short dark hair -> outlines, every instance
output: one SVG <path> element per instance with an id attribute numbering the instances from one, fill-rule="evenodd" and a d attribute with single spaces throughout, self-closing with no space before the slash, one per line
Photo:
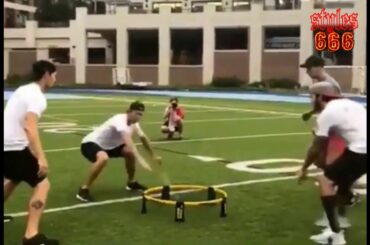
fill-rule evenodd
<path id="1" fill-rule="evenodd" d="M 169 101 L 169 102 L 176 101 L 177 104 L 178 102 L 178 98 L 176 97 L 172 97 Z"/>
<path id="2" fill-rule="evenodd" d="M 33 78 L 34 80 L 39 81 L 47 72 L 50 74 L 54 73 L 56 71 L 56 67 L 52 62 L 45 60 L 41 60 L 34 62 L 32 68 Z"/>
<path id="3" fill-rule="evenodd" d="M 301 68 L 305 68 L 309 69 L 313 67 L 324 67 L 325 65 L 325 60 L 318 56 L 314 55 L 312 55 L 306 59 L 305 63 L 300 65 Z"/>
<path id="4" fill-rule="evenodd" d="M 144 112 L 145 110 L 145 106 L 142 102 L 138 101 L 135 101 L 131 103 L 129 107 L 129 111 L 133 111 L 134 110 Z"/>

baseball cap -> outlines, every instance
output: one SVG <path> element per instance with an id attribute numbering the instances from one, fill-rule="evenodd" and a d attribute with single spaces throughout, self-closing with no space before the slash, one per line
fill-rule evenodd
<path id="1" fill-rule="evenodd" d="M 142 102 L 138 101 L 135 101 L 131 103 L 129 107 L 129 110 L 134 110 L 144 112 L 145 110 L 145 106 Z"/>
<path id="2" fill-rule="evenodd" d="M 340 97 L 340 92 L 339 94 L 338 89 L 329 82 L 319 82 L 312 85 L 309 90 L 310 94 L 323 95 L 329 97 Z"/>
<path id="3" fill-rule="evenodd" d="M 318 56 L 314 55 L 312 55 L 306 59 L 305 63 L 300 65 L 301 68 L 305 68 L 320 67 L 324 67 L 325 65 L 325 60 Z"/>

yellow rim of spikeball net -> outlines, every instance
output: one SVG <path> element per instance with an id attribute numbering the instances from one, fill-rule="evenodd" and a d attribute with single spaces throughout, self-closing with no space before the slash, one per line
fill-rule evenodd
<path id="1" fill-rule="evenodd" d="M 151 195 L 156 194 L 160 194 L 162 190 L 163 186 L 159 186 L 157 187 L 153 187 L 146 190 L 143 194 L 145 199 L 151 201 L 166 205 L 176 205 L 177 201 L 173 200 L 164 200 L 159 197 L 155 197 Z M 214 187 L 212 187 L 216 193 L 220 194 L 222 197 L 211 200 L 201 201 L 185 201 L 183 202 L 185 206 L 196 206 L 216 204 L 220 204 L 223 200 L 227 198 L 227 193 L 224 191 L 218 188 Z M 209 186 L 195 185 L 169 185 L 170 191 L 177 191 L 177 192 L 173 194 L 178 194 L 191 192 L 208 190 Z"/>

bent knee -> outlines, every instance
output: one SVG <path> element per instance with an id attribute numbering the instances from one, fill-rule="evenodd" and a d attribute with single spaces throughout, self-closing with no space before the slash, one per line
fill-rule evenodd
<path id="1" fill-rule="evenodd" d="M 134 158 L 134 153 L 132 148 L 124 147 L 123 150 L 123 157 L 128 158 Z"/>
<path id="2" fill-rule="evenodd" d="M 97 154 L 96 159 L 97 157 L 96 163 L 101 164 L 106 164 L 109 158 L 108 154 L 107 153 L 103 151 L 99 151 Z"/>
<path id="3" fill-rule="evenodd" d="M 38 186 L 36 187 L 41 188 L 46 191 L 49 191 L 50 187 L 50 182 L 48 178 L 44 178 L 44 179 L 36 185 Z"/>

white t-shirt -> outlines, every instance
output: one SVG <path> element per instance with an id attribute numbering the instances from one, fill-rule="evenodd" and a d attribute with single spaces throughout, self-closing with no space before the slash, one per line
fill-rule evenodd
<path id="1" fill-rule="evenodd" d="M 339 83 L 331 76 L 327 73 L 325 73 L 325 80 L 321 81 L 317 81 L 320 82 L 328 82 L 334 86 L 338 91 L 340 94 L 341 92 L 341 87 Z"/>
<path id="2" fill-rule="evenodd" d="M 9 99 L 5 107 L 4 112 L 4 151 L 17 151 L 25 149 L 29 144 L 27 136 L 24 129 L 25 117 L 27 112 L 33 112 L 40 118 L 42 114 L 47 108 L 47 101 L 45 96 L 40 87 L 37 83 L 29 83 L 31 84 L 24 85 L 15 90 Z"/>
<path id="3" fill-rule="evenodd" d="M 109 150 L 117 147 L 124 144 L 122 136 L 122 133 L 128 134 L 131 136 L 135 133 L 140 136 L 144 136 L 144 134 L 139 124 L 139 123 L 128 125 L 127 122 L 127 114 L 118 114 L 113 116 L 106 121 L 93 131 L 83 138 L 82 143 L 92 142 L 95 143 L 105 150 Z"/>
<path id="4" fill-rule="evenodd" d="M 367 122 L 366 109 L 360 104 L 354 101 L 348 99 L 342 98 L 344 99 L 336 99 L 329 102 L 325 108 L 319 115 L 317 119 L 317 123 L 315 132 L 317 136 L 322 136 L 327 137 L 330 129 L 334 130 L 336 133 L 344 139 L 349 150 L 358 153 L 367 153 Z"/>

